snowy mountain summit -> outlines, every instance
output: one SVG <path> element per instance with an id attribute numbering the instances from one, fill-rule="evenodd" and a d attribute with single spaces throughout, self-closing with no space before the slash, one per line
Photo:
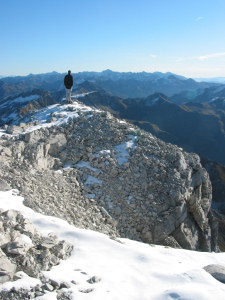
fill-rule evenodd
<path id="1" fill-rule="evenodd" d="M 76 101 L 70 105 L 64 105 L 56 104 L 37 111 L 30 116 L 32 123 L 27 122 L 26 115 L 19 126 L 8 126 L 7 131 L 12 135 L 3 135 L 1 141 L 1 154 L 2 172 L 1 177 L 13 188 L 17 188 L 25 198 L 25 203 L 40 212 L 64 218 L 75 225 L 117 235 L 150 243 L 167 244 L 188 249 L 193 249 L 207 251 L 215 250 L 211 228 L 213 222 L 210 211 L 211 197 L 211 185 L 207 173 L 201 166 L 198 155 L 192 154 L 187 154 L 177 147 L 163 142 L 150 134 L 143 132 L 127 123 L 113 117 L 108 113 L 90 108 Z"/>
<path id="2" fill-rule="evenodd" d="M 202 168 L 198 155 L 187 153 L 176 146 L 164 142 L 124 121 L 115 118 L 109 113 L 83 105 L 77 100 L 84 95 L 78 95 L 72 104 L 56 104 L 30 112 L 22 117 L 17 125 L 6 126 L 1 130 L 0 147 L 0 189 L 5 191 L 15 189 L 24 197 L 24 204 L 39 213 L 60 218 L 79 228 L 92 230 L 107 234 L 114 240 L 122 237 L 153 244 L 165 245 L 185 249 L 205 251 L 217 251 L 217 239 L 216 226 L 210 209 L 212 197 L 211 184 L 206 170 Z M 143 297 L 129 299 L 148 299 Z M 67 239 L 71 234 L 68 230 Z M 168 297 L 159 299 L 172 299 Z"/>

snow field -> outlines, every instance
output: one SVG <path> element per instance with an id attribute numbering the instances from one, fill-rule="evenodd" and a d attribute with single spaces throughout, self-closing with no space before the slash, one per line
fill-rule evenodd
<path id="1" fill-rule="evenodd" d="M 206 253 L 177 249 L 173 249 L 160 246 L 149 245 L 142 243 L 126 239 L 112 240 L 108 236 L 94 231 L 78 229 L 64 221 L 54 217 L 41 215 L 24 206 L 22 197 L 16 195 L 15 191 L 9 191 L 7 192 L 0 192 L 0 207 L 5 210 L 10 209 L 15 209 L 20 211 L 23 215 L 31 220 L 39 231 L 43 234 L 47 234 L 52 232 L 60 238 L 72 243 L 74 248 L 71 257 L 48 271 L 43 272 L 46 277 L 60 281 L 69 283 L 73 299 L 112 300 L 168 300 L 172 299 L 187 300 L 225 300 L 225 285 L 215 279 L 202 268 L 210 264 L 219 264 L 225 266 L 225 253 Z M 11 283 L 6 283 L 1 286 L 1 289 L 8 289 L 13 286 L 31 286 L 37 283 L 37 280 L 31 278 L 24 274 L 23 278 Z M 37 299 L 56 299 L 56 292 L 50 292 Z M 93 284 L 87 283 L 92 276 L 96 276 L 102 280 Z M 72 280 L 76 284 L 71 283 Z"/>

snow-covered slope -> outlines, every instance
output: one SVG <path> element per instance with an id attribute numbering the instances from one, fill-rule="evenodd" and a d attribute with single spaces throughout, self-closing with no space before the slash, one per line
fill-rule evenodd
<path id="1" fill-rule="evenodd" d="M 49 105 L 57 103 L 56 98 L 52 97 L 50 93 L 44 90 L 34 90 L 32 91 L 11 96 L 0 99 L 0 126 L 3 126 L 5 124 L 18 124 L 23 116 L 33 111 Z"/>
<path id="2" fill-rule="evenodd" d="M 32 221 L 39 231 L 45 234 L 52 232 L 61 238 L 73 244 L 74 248 L 71 257 L 67 260 L 52 268 L 52 270 L 43 272 L 46 278 L 59 282 L 67 282 L 68 288 L 64 290 L 71 295 L 71 299 L 78 300 L 86 299 L 99 300 L 170 300 L 174 299 L 193 300 L 223 300 L 225 296 L 225 285 L 215 279 L 202 268 L 210 264 L 219 264 L 225 267 L 225 253 L 205 253 L 144 244 L 126 239 L 112 240 L 106 235 L 91 231 L 78 229 L 70 225 L 65 221 L 52 217 L 39 214 L 24 206 L 22 202 L 24 198 L 13 195 L 12 191 L 7 192 L 0 192 L 0 208 L 5 210 L 10 209 L 17 209 L 26 217 Z M 0 291 L 10 289 L 13 287 L 20 288 L 27 288 L 40 282 L 22 273 L 22 278 L 14 282 L 9 282 L 0 286 Z M 50 300 L 57 299 L 56 291 L 49 291 L 43 296 L 35 299 Z"/>
<path id="3" fill-rule="evenodd" d="M 1 122 L 6 122 L 4 123 L 11 122 L 18 122 L 20 118 L 18 114 L 18 107 L 20 108 L 26 106 L 29 102 L 38 100 L 40 97 L 40 95 L 30 95 L 28 96 L 21 96 L 15 97 L 6 101 L 1 101 L 0 104 L 1 118 Z M 10 114 L 9 112 L 10 110 Z"/>
<path id="4" fill-rule="evenodd" d="M 21 133 L 31 132 L 43 128 L 48 128 L 54 126 L 59 126 L 67 122 L 71 118 L 75 118 L 79 116 L 79 113 L 88 112 L 94 110 L 92 108 L 75 102 L 71 105 L 65 104 L 65 98 L 62 99 L 63 104 L 59 103 L 53 104 L 54 105 L 49 105 L 45 107 L 32 110 L 28 115 L 20 116 L 19 117 L 18 112 L 15 111 L 9 114 L 10 109 L 7 110 L 7 117 L 2 116 L 2 120 L 8 123 L 12 126 L 17 125 L 23 123 L 24 127 Z M 25 103 L 39 99 L 40 95 L 32 95 L 25 98 L 21 97 L 13 99 L 10 105 L 16 107 L 15 103 L 25 104 Z M 84 93 L 71 97 L 76 99 L 83 97 L 90 93 Z M 0 109 L 9 105 L 8 101 L 0 105 Z M 0 129 L 0 136 L 3 134 L 7 134 L 6 130 Z M 18 130 L 14 135 L 18 135 Z M 54 121 L 54 117 L 56 121 Z"/>

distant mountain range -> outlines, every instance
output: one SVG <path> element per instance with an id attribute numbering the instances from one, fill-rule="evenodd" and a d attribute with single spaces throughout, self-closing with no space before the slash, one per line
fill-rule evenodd
<path id="1" fill-rule="evenodd" d="M 219 83 L 199 82 L 169 72 L 165 73 L 158 72 L 150 73 L 142 72 L 138 73 L 126 72 L 114 72 L 110 70 L 106 70 L 102 72 L 85 72 L 73 73 L 75 84 L 78 84 L 87 81 L 94 82 L 96 86 L 105 90 L 113 95 L 125 98 L 146 97 L 154 93 L 163 93 L 168 96 L 170 96 L 184 91 L 193 92 L 214 86 L 219 86 Z M 0 79 L 0 98 L 19 93 L 30 91 L 34 89 L 45 89 L 49 91 L 64 89 L 63 80 L 65 74 L 55 72 L 42 74 L 35 75 L 31 74 L 27 76 L 7 77 Z"/>
<path id="2" fill-rule="evenodd" d="M 225 94 L 225 85 L 221 85 L 217 86 L 213 86 L 209 88 L 194 90 L 196 91 L 184 91 L 180 93 L 174 95 L 170 97 L 171 101 L 177 104 L 181 104 L 189 102 L 200 103 L 208 102 L 212 102 L 220 98 L 224 98 Z"/>
<path id="3" fill-rule="evenodd" d="M 31 74 L 27 76 L 7 77 L 0 79 L 0 99 L 8 96 L 12 96 L 21 93 L 29 92 L 35 89 L 44 89 L 49 91 L 58 90 L 63 88 L 63 75 L 55 72 L 51 73 L 35 75 Z"/>
<path id="4" fill-rule="evenodd" d="M 212 82 L 221 83 L 225 83 L 225 77 L 215 77 L 211 78 L 194 78 L 195 81 L 200 82 Z"/>

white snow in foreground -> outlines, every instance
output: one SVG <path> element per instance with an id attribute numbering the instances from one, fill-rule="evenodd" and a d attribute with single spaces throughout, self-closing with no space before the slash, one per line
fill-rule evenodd
<path id="1" fill-rule="evenodd" d="M 3 284 L 1 285 L 0 283 L 0 291 L 5 290 L 9 290 L 13 288 L 13 287 L 17 289 L 23 288 L 24 289 L 29 289 L 36 286 L 37 284 L 41 285 L 41 281 L 38 279 L 30 277 L 25 273 L 23 272 L 18 272 L 18 275 L 22 276 L 20 277 L 22 278 L 18 280 L 13 282 L 10 281 Z"/>
<path id="2" fill-rule="evenodd" d="M 126 150 L 130 149 L 134 149 L 135 145 L 135 141 L 136 137 L 132 135 L 129 135 L 130 140 L 119 145 L 115 146 L 116 150 L 117 160 L 119 165 L 123 165 L 122 164 L 127 162 L 129 157 L 129 152 Z"/>
<path id="3" fill-rule="evenodd" d="M 225 266 L 225 253 L 206 253 L 184 250 L 167 248 L 162 246 L 157 246 L 149 245 L 126 239 L 120 239 L 121 243 L 117 241 L 111 240 L 108 236 L 94 231 L 78 229 L 64 221 L 54 217 L 41 215 L 24 206 L 22 197 L 14 196 L 11 190 L 7 192 L 0 192 L 0 207 L 5 210 L 10 209 L 14 209 L 18 210 L 26 217 L 30 219 L 42 234 L 47 234 L 52 232 L 60 238 L 72 243 L 74 247 L 71 257 L 48 271 L 43 272 L 46 277 L 60 281 L 70 283 L 71 286 L 69 290 L 72 294 L 74 300 L 81 300 L 85 299 L 98 300 L 171 300 L 175 299 L 184 300 L 225 300 L 225 285 L 219 282 L 204 270 L 203 267 L 210 264 L 219 264 Z M 10 286 L 17 286 L 17 288 L 34 284 L 33 279 L 27 276 L 15 282 L 3 284 L 0 289 L 6 289 Z M 50 300 L 57 300 L 55 291 L 35 299 Z M 93 284 L 86 282 L 93 276 L 97 276 L 101 278 L 100 282 Z M 89 293 L 81 292 L 90 288 L 94 290 Z M 77 281 L 76 285 L 71 283 L 72 280 Z"/>

